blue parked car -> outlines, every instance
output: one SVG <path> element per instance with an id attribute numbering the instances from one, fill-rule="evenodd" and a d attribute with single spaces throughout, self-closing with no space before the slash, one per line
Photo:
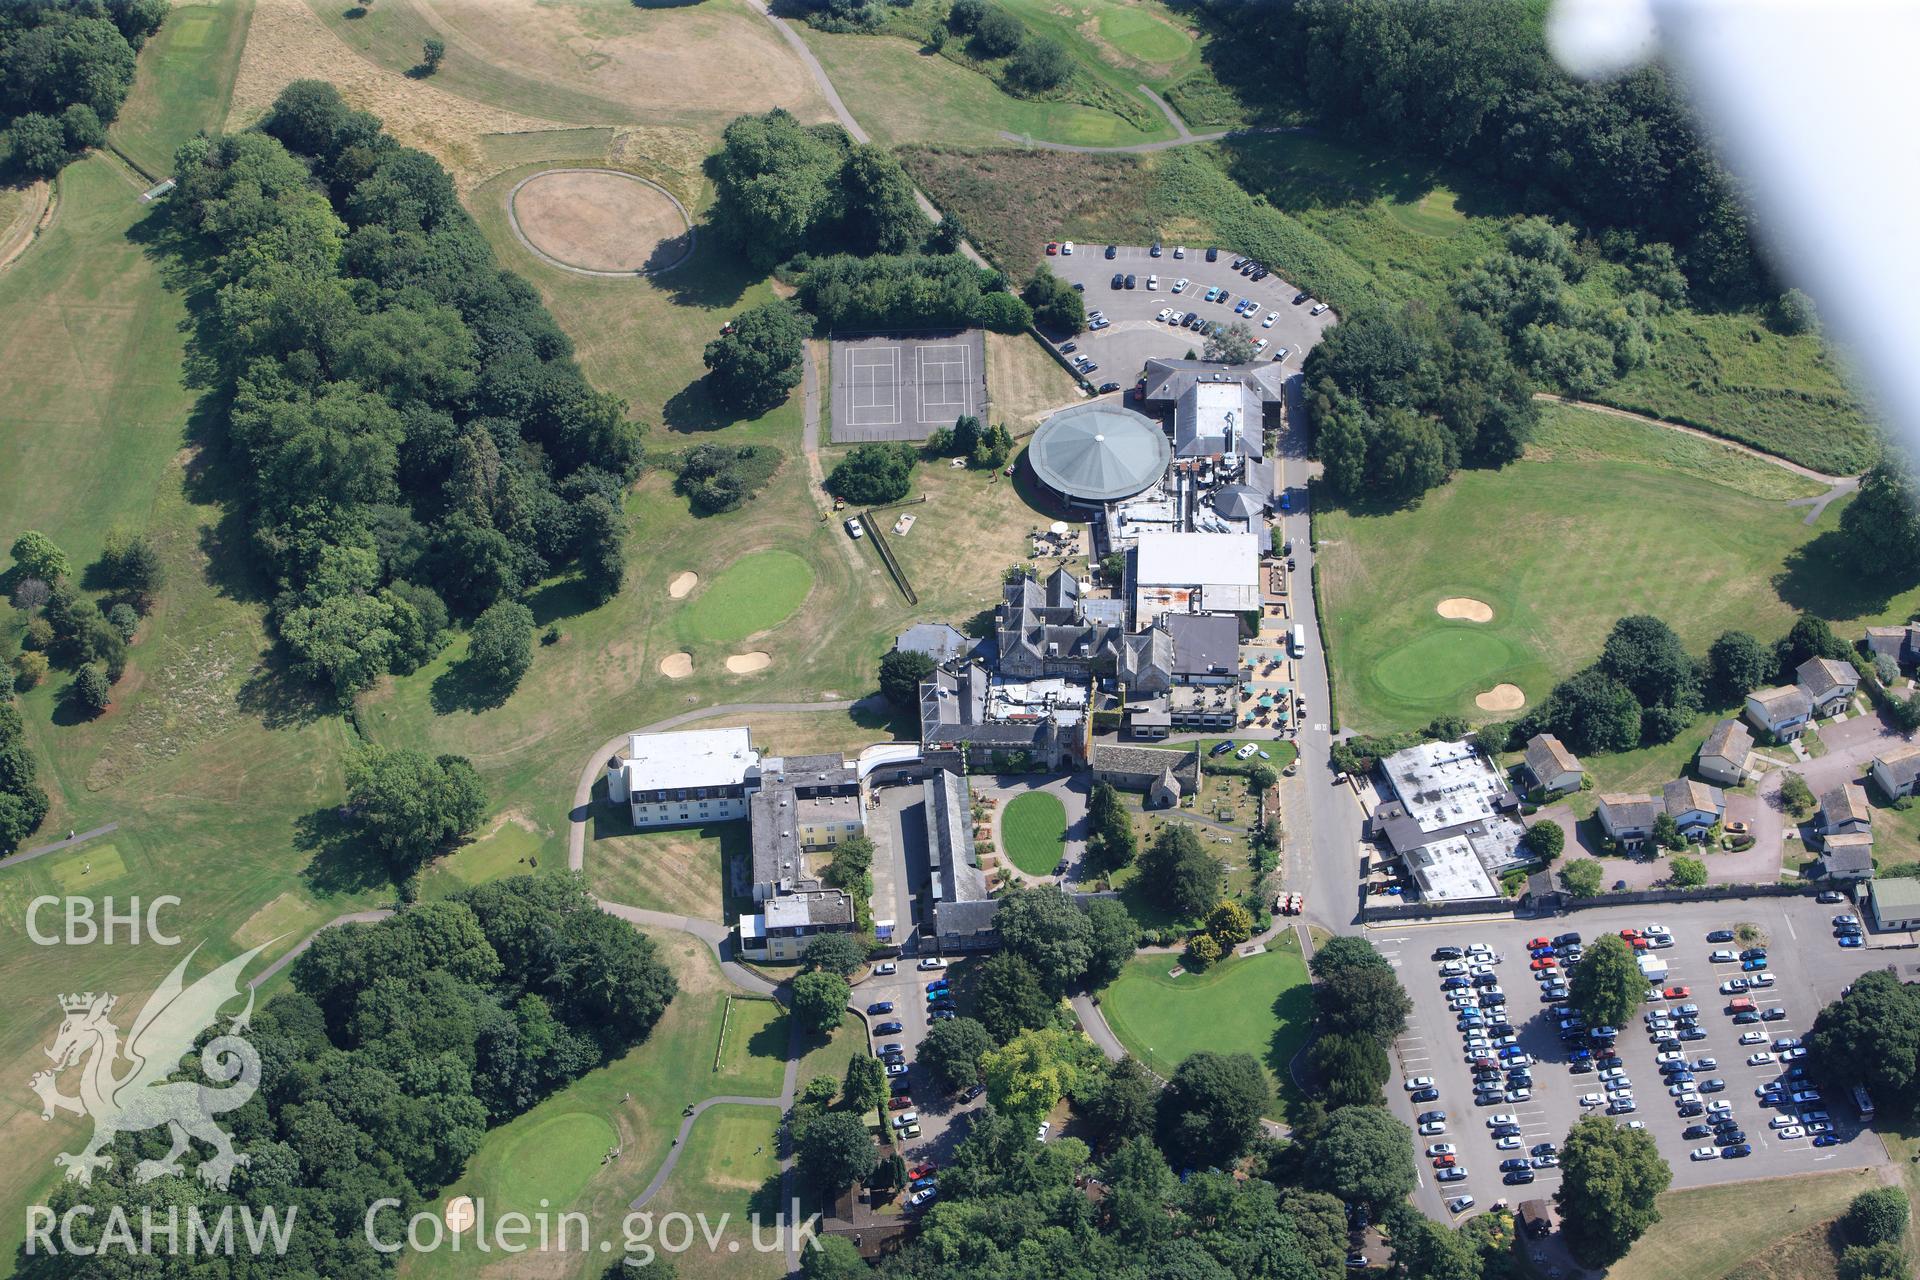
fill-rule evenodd
<path id="1" fill-rule="evenodd" d="M 1841 948 L 1852 949 L 1862 948 L 1864 944 L 1863 939 L 1860 935 L 1843 935 L 1836 940 Z"/>
<path id="2" fill-rule="evenodd" d="M 895 1007 L 892 1001 L 880 1001 L 869 1004 L 866 1011 L 870 1015 L 876 1015 L 892 1013 Z"/>
<path id="3" fill-rule="evenodd" d="M 1756 971 L 1766 968 L 1768 961 L 1763 957 L 1744 961 L 1742 964 L 1743 971 Z"/>

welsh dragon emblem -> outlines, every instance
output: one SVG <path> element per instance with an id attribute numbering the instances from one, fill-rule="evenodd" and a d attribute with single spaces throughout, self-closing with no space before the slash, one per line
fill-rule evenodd
<path id="1" fill-rule="evenodd" d="M 194 1138 L 216 1150 L 198 1169 L 202 1181 L 225 1190 L 235 1167 L 249 1163 L 251 1157 L 234 1152 L 229 1136 L 212 1118 L 241 1106 L 256 1092 L 262 1071 L 257 1051 L 237 1033 L 248 1028 L 254 995 L 247 987 L 245 1008 L 231 1018 L 226 1032 L 211 1038 L 200 1051 L 201 1070 L 222 1089 L 191 1081 L 170 1080 L 201 1034 L 219 1022 L 221 1006 L 241 993 L 238 976 L 269 941 L 244 953 L 186 987 L 182 977 L 198 947 L 176 966 L 139 1012 L 123 1049 L 119 1031 L 109 1019 L 118 997 L 90 992 L 59 997 L 65 1015 L 48 1055 L 55 1066 L 35 1074 L 29 1083 L 42 1102 L 44 1121 L 60 1109 L 93 1118 L 94 1133 L 82 1152 L 56 1155 L 68 1179 L 88 1186 L 95 1169 L 111 1166 L 113 1159 L 100 1153 L 120 1134 L 167 1126 L 173 1147 L 162 1160 L 140 1160 L 134 1171 L 139 1183 L 182 1173 L 180 1161 Z M 61 1094 L 55 1077 L 71 1068 L 80 1067 L 78 1097 Z"/>

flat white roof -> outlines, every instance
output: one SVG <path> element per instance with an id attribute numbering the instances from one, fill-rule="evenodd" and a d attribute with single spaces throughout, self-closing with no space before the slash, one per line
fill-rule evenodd
<path id="1" fill-rule="evenodd" d="M 765 937 L 764 915 L 757 914 L 743 914 L 738 917 L 738 927 L 740 938 L 743 943 Z"/>
<path id="2" fill-rule="evenodd" d="M 624 761 L 630 788 L 639 790 L 736 785 L 745 781 L 749 772 L 760 767 L 760 754 L 752 747 L 749 727 L 741 727 L 648 734 L 630 733 Z"/>
<path id="3" fill-rule="evenodd" d="M 1174 532 L 1143 532 L 1138 541 L 1134 579 L 1139 586 L 1211 586 L 1258 588 L 1259 545 L 1255 535 L 1246 533 Z"/>
<path id="4" fill-rule="evenodd" d="M 1437 900 L 1498 897 L 1498 891 L 1468 840 L 1463 837 L 1451 837 L 1410 851 L 1406 856 L 1406 864 L 1420 886 L 1424 897 Z"/>
<path id="5" fill-rule="evenodd" d="M 1397 797 L 1423 832 L 1433 832 L 1465 823 L 1495 819 L 1497 812 L 1493 801 L 1509 789 L 1503 776 L 1468 742 L 1426 742 L 1388 756 L 1380 763 Z"/>

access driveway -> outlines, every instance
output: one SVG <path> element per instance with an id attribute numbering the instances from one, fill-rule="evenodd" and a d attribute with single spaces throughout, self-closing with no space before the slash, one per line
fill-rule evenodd
<path id="1" fill-rule="evenodd" d="M 1199 313 L 1202 318 L 1226 324 L 1238 319 L 1269 344 L 1257 358 L 1268 361 L 1281 347 L 1290 349 L 1282 365 L 1297 371 L 1304 356 L 1338 318 L 1331 309 L 1313 317 L 1310 302 L 1292 303 L 1299 290 L 1274 273 L 1256 283 L 1230 266 L 1237 254 L 1222 246 L 1216 263 L 1205 261 L 1205 246 L 1187 246 L 1185 258 L 1174 259 L 1175 245 L 1164 245 L 1161 258 L 1152 258 L 1148 247 L 1116 246 L 1114 259 L 1104 258 L 1106 245 L 1076 244 L 1074 255 L 1047 257 L 1046 263 L 1058 276 L 1082 286 L 1087 312 L 1104 311 L 1112 327 L 1072 336 L 1078 348 L 1100 366 L 1086 378 L 1097 386 L 1111 380 L 1130 388 L 1150 358 L 1179 358 L 1204 346 L 1203 334 L 1156 320 L 1162 308 Z M 1232 308 L 1244 297 L 1257 301 L 1261 308 L 1252 316 L 1236 317 Z M 1221 303 L 1203 301 L 1208 287 L 1224 288 L 1231 295 Z M 1135 289 L 1112 288 L 1115 274 L 1135 276 Z M 1272 328 L 1261 327 L 1266 315 L 1278 312 Z M 1183 277 L 1190 283 L 1176 294 L 1173 286 Z M 1158 274 L 1157 288 L 1148 288 L 1149 277 Z"/>
<path id="2" fill-rule="evenodd" d="M 1663 986 L 1684 985 L 1692 992 L 1686 999 L 1646 1003 L 1617 1039 L 1616 1051 L 1632 1084 L 1637 1110 L 1617 1122 L 1640 1121 L 1652 1133 L 1680 1188 L 1880 1164 L 1886 1159 L 1881 1143 L 1863 1131 L 1849 1103 L 1831 1096 L 1822 1103 L 1843 1142 L 1815 1149 L 1809 1139 L 1781 1140 L 1767 1124 L 1776 1111 L 1762 1109 L 1755 1089 L 1783 1072 L 1778 1064 L 1749 1065 L 1746 1058 L 1782 1037 L 1804 1037 L 1819 1010 L 1863 972 L 1897 962 L 1906 977 L 1911 953 L 1840 949 L 1831 938 L 1831 916 L 1856 908 L 1791 898 L 1728 902 L 1671 904 L 1575 913 L 1538 920 L 1380 927 L 1368 935 L 1393 963 L 1416 1006 L 1406 1034 L 1396 1045 L 1395 1077 L 1389 1084 L 1391 1110 L 1411 1125 L 1417 1112 L 1437 1108 L 1448 1113 L 1448 1133 L 1417 1142 L 1453 1142 L 1469 1175 L 1463 1183 L 1436 1184 L 1430 1160 L 1421 1159 L 1416 1205 L 1435 1219 L 1448 1219 L 1443 1201 L 1463 1192 L 1475 1196 L 1477 1212 L 1502 1199 L 1513 1201 L 1547 1195 L 1557 1187 L 1558 1170 L 1540 1170 L 1531 1186 L 1504 1186 L 1498 1164 L 1520 1152 L 1496 1150 L 1486 1120 L 1499 1111 L 1516 1114 L 1525 1150 L 1540 1142 L 1560 1143 L 1585 1108 L 1580 1095 L 1604 1092 L 1597 1073 L 1574 1074 L 1549 1005 L 1540 999 L 1525 944 L 1534 937 L 1577 932 L 1589 945 L 1603 933 L 1657 922 L 1670 928 L 1676 945 L 1656 952 L 1671 969 Z M 1483 942 L 1502 958 L 1495 968 L 1521 1048 L 1534 1058 L 1532 1099 L 1514 1104 L 1477 1107 L 1461 1035 L 1443 994 L 1434 949 Z M 1679 1117 L 1658 1070 L 1644 1012 L 1696 1003 L 1706 1038 L 1681 1045 L 1690 1060 L 1710 1055 L 1717 1065 L 1695 1076 L 1725 1080 L 1725 1089 L 1702 1100 L 1726 1099 L 1754 1151 L 1745 1159 L 1693 1162 L 1689 1153 L 1709 1140 L 1683 1138 L 1683 1129 L 1699 1121 Z M 1708 944 L 1708 931 L 1753 923 L 1767 939 L 1774 987 L 1751 993 L 1760 1009 L 1781 1008 L 1785 1016 L 1751 1027 L 1734 1025 L 1718 984 L 1741 973 L 1740 966 L 1708 962 L 1716 945 L 1742 949 L 1742 944 Z M 1432 1076 L 1442 1097 L 1415 1105 L 1401 1086 L 1410 1075 Z M 1741 1046 L 1740 1033 L 1764 1029 L 1769 1044 Z"/>

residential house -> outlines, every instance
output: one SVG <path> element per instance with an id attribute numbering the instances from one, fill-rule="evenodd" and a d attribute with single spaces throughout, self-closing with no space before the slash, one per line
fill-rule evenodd
<path id="1" fill-rule="evenodd" d="M 1848 662 L 1827 658 L 1811 658 L 1796 668 L 1796 684 L 1806 695 L 1812 706 L 1814 715 L 1831 717 L 1845 710 L 1858 688 L 1859 678 L 1857 670 Z"/>
<path id="2" fill-rule="evenodd" d="M 1702 745 L 1696 758 L 1698 773 L 1714 782 L 1729 786 L 1738 785 L 1745 781 L 1746 770 L 1753 746 L 1753 736 L 1742 723 L 1735 719 L 1724 719 L 1715 726 Z"/>
<path id="3" fill-rule="evenodd" d="M 1552 734 L 1538 734 L 1527 742 L 1524 754 L 1524 763 L 1536 786 L 1550 795 L 1581 790 L 1584 771 L 1578 759 Z"/>
<path id="4" fill-rule="evenodd" d="M 1887 658 L 1898 666 L 1907 667 L 1920 666 L 1920 620 L 1893 626 L 1867 627 L 1865 635 L 1866 650 L 1873 656 Z"/>
<path id="5" fill-rule="evenodd" d="M 1871 833 L 1860 832 L 1828 836 L 1814 870 L 1815 877 L 1839 881 L 1858 881 L 1871 878 L 1874 873 Z"/>
<path id="6" fill-rule="evenodd" d="M 1882 794 L 1890 800 L 1906 796 L 1920 795 L 1920 746 L 1908 746 L 1877 757 L 1872 761 L 1870 773 Z"/>
<path id="7" fill-rule="evenodd" d="M 813 938 L 826 933 L 853 933 L 856 924 L 852 900 L 845 890 L 816 887 L 767 899 L 760 913 L 740 915 L 738 923 L 740 952 L 749 959 L 776 962 L 798 961 Z"/>
<path id="8" fill-rule="evenodd" d="M 1708 831 L 1723 819 L 1726 807 L 1724 793 L 1713 785 L 1689 779 L 1677 779 L 1664 784 L 1662 798 L 1665 812 L 1672 817 L 1681 834 L 1690 839 L 1704 839 Z"/>
<path id="9" fill-rule="evenodd" d="M 1656 816 L 1662 809 L 1662 804 L 1649 795 L 1639 794 L 1607 794 L 1599 797 L 1597 813 L 1603 828 L 1610 837 L 1623 844 L 1637 844 L 1650 838 Z"/>
<path id="10" fill-rule="evenodd" d="M 1864 787 L 1856 782 L 1844 782 L 1827 791 L 1820 796 L 1817 829 L 1821 836 L 1829 839 L 1844 834 L 1870 833 L 1872 828 L 1872 814 Z"/>
<path id="11" fill-rule="evenodd" d="M 1805 733 L 1812 715 L 1812 702 L 1806 691 L 1796 686 L 1780 686 L 1756 690 L 1747 696 L 1744 717 L 1755 730 L 1783 742 L 1796 739 Z"/>

